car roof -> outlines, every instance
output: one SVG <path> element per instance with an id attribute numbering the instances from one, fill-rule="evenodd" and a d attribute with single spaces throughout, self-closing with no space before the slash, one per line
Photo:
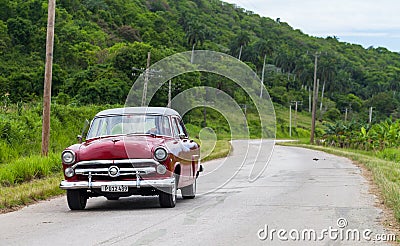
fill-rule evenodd
<path id="1" fill-rule="evenodd" d="M 104 110 L 96 114 L 96 117 L 100 116 L 113 115 L 134 114 L 148 114 L 169 115 L 178 116 L 180 117 L 179 113 L 174 110 L 170 108 L 160 107 L 126 107 L 122 108 L 117 108 Z"/>

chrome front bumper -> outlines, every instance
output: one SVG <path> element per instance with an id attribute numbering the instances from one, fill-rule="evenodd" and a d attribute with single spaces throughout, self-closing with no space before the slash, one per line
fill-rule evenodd
<path id="1" fill-rule="evenodd" d="M 122 185 L 127 186 L 130 188 L 152 187 L 157 188 L 168 188 L 173 186 L 176 179 L 172 178 L 165 178 L 167 179 L 147 180 L 124 181 L 83 181 L 70 182 L 63 180 L 60 185 L 60 188 L 64 190 L 73 189 L 92 189 L 101 188 L 101 186 L 108 185 Z"/>

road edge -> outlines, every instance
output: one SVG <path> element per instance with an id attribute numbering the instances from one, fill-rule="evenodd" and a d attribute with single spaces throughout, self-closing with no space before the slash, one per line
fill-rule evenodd
<path id="1" fill-rule="evenodd" d="M 379 222 L 388 232 L 396 235 L 397 241 L 393 242 L 387 242 L 393 245 L 400 245 L 400 223 L 395 217 L 393 209 L 387 205 L 385 201 L 384 196 L 381 191 L 381 187 L 374 181 L 374 176 L 372 171 L 363 163 L 359 161 L 354 159 L 347 155 L 345 155 L 338 151 L 334 151 L 334 149 L 327 148 L 322 146 L 318 146 L 298 143 L 296 142 L 278 142 L 275 144 L 282 146 L 308 149 L 317 151 L 321 151 L 325 153 L 330 154 L 348 159 L 352 164 L 359 168 L 360 168 L 362 177 L 368 182 L 368 192 L 376 197 L 375 198 L 374 206 L 382 210 L 383 215 L 379 217 Z M 338 149 L 341 151 L 346 151 L 343 149 Z M 348 154 L 352 154 L 350 151 Z"/>

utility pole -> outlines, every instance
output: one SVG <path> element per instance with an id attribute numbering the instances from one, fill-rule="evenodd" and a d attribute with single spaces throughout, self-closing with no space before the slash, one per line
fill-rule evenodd
<path id="1" fill-rule="evenodd" d="M 151 52 L 148 52 L 147 63 L 145 74 L 144 81 L 144 85 L 142 97 L 142 101 L 141 105 L 142 107 L 145 106 L 147 94 L 147 89 L 149 78 L 149 72 L 150 62 Z"/>
<path id="2" fill-rule="evenodd" d="M 345 111 L 345 122 L 347 122 L 348 113 L 348 109 L 346 106 Z"/>
<path id="3" fill-rule="evenodd" d="M 170 108 L 171 108 L 171 94 L 172 84 L 171 80 L 169 80 L 169 84 L 168 95 L 168 102 L 167 107 Z"/>
<path id="4" fill-rule="evenodd" d="M 325 84 L 325 79 L 322 87 L 321 99 L 320 106 L 320 111 L 322 111 L 323 101 L 324 96 Z"/>
<path id="5" fill-rule="evenodd" d="M 54 32 L 55 14 L 55 10 L 56 0 L 48 0 L 48 21 L 47 25 L 46 48 L 46 58 L 44 83 L 43 106 L 43 111 L 42 134 L 42 141 L 41 152 L 42 156 L 48 156 L 50 136 L 50 124 L 51 102 L 51 95 L 52 73 L 53 54 L 54 44 Z"/>
<path id="6" fill-rule="evenodd" d="M 311 85 L 308 89 L 309 93 L 309 112 L 311 112 L 311 103 L 312 99 L 311 92 Z"/>
<path id="7" fill-rule="evenodd" d="M 196 43 L 194 43 L 192 47 L 191 60 L 191 64 L 193 64 L 194 58 L 194 52 Z"/>
<path id="8" fill-rule="evenodd" d="M 292 104 L 290 104 L 289 107 L 289 135 L 291 139 L 292 136 Z"/>
<path id="9" fill-rule="evenodd" d="M 208 87 L 205 87 L 204 103 L 203 110 L 203 123 L 202 127 L 205 128 L 203 127 L 207 127 L 207 113 L 206 108 L 208 107 L 206 107 L 208 100 Z"/>
<path id="10" fill-rule="evenodd" d="M 371 124 L 372 120 L 372 115 L 373 107 L 370 107 L 369 112 L 369 124 Z"/>
<path id="11" fill-rule="evenodd" d="M 316 107 L 318 96 L 318 90 L 319 78 L 317 81 L 317 66 L 319 54 L 317 51 L 314 56 L 315 57 L 314 76 L 314 85 L 313 89 L 314 93 L 313 97 L 312 114 L 312 123 L 311 128 L 310 143 L 313 144 L 314 144 L 315 127 L 316 115 Z"/>
<path id="12" fill-rule="evenodd" d="M 261 81 L 260 96 L 261 99 L 263 94 L 264 81 L 265 65 L 266 59 L 266 55 L 265 53 L 264 58 L 262 72 Z"/>
<path id="13" fill-rule="evenodd" d="M 294 124 L 296 128 L 297 126 L 297 116 L 298 106 L 301 106 L 302 105 L 302 101 L 292 101 L 291 104 L 294 105 L 295 105 L 295 117 Z"/>

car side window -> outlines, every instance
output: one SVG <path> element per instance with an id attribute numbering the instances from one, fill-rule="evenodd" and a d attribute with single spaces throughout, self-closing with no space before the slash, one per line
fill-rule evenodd
<path id="1" fill-rule="evenodd" d="M 176 118 L 172 118 L 172 122 L 173 130 L 174 137 L 179 137 L 179 130 L 178 125 L 175 119 Z"/>
<path id="2" fill-rule="evenodd" d="M 176 125 L 177 129 L 176 128 L 177 132 L 176 130 L 177 134 L 176 133 L 175 137 L 180 137 L 178 136 L 183 135 L 187 137 L 186 131 L 185 131 L 183 126 L 182 128 L 181 122 L 178 118 L 174 117 L 173 120 L 173 124 Z"/>
<path id="3" fill-rule="evenodd" d="M 174 119 L 178 122 L 177 123 L 179 130 L 179 134 L 181 135 L 185 135 L 186 138 L 187 136 L 187 134 L 184 128 L 182 121 L 177 118 Z"/>
<path id="4" fill-rule="evenodd" d="M 181 128 L 183 133 L 184 133 L 186 137 L 189 137 L 186 129 L 182 120 L 180 120 L 179 123 L 180 128 Z"/>
<path id="5" fill-rule="evenodd" d="M 164 135 L 171 136 L 171 130 L 170 123 L 168 117 L 164 116 L 162 118 L 162 132 Z"/>

